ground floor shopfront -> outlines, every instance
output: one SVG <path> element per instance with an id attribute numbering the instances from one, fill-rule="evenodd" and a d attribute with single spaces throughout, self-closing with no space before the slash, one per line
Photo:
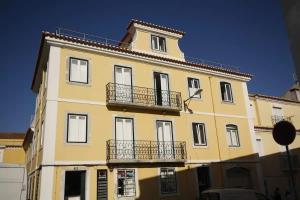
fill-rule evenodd
<path id="1" fill-rule="evenodd" d="M 180 164 L 168 163 L 145 164 L 139 163 L 132 164 L 96 165 L 91 164 L 79 165 L 44 166 L 29 175 L 28 182 L 28 199 L 92 199 L 154 199 L 198 199 L 202 190 L 209 188 L 232 187 L 237 187 L 252 188 L 257 190 L 261 189 L 259 177 L 258 166 L 257 162 L 208 162 L 206 163 L 184 163 Z"/>

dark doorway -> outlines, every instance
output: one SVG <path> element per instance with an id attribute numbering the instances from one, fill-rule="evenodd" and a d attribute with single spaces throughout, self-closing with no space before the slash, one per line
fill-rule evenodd
<path id="1" fill-rule="evenodd" d="M 65 174 L 65 188 L 64 199 L 66 200 L 71 199 L 81 200 L 85 200 L 85 183 L 86 171 L 66 171 Z"/>
<path id="2" fill-rule="evenodd" d="M 210 170 L 208 166 L 202 166 L 197 168 L 198 187 L 199 192 L 199 196 L 201 196 L 201 193 L 205 190 L 211 187 L 210 174 Z"/>

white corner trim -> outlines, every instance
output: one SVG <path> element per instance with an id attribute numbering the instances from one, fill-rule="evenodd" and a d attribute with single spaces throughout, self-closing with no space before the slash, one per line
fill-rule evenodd
<path id="1" fill-rule="evenodd" d="M 251 117 L 251 113 L 250 102 L 248 92 L 246 81 L 242 83 L 243 93 L 244 97 L 246 106 L 246 111 L 248 119 L 248 124 L 250 132 L 251 141 L 252 145 L 253 153 L 258 153 L 258 149 L 255 136 L 254 123 L 252 118 Z"/>
<path id="2" fill-rule="evenodd" d="M 57 108 L 58 106 L 56 101 L 50 101 L 46 100 L 46 107 L 44 123 L 44 138 L 43 157 L 42 164 L 52 163 L 55 159 L 55 146 L 56 134 L 52 131 L 56 131 L 57 119 Z M 59 87 L 60 67 L 61 48 L 52 46 L 50 48 L 49 54 L 48 77 L 47 99 L 54 99 L 58 98 Z"/>
<path id="3" fill-rule="evenodd" d="M 54 177 L 54 168 L 53 166 L 49 166 L 47 167 L 42 167 L 41 173 L 40 194 L 40 200 L 51 200 L 55 198 L 52 198 L 53 191 Z"/>

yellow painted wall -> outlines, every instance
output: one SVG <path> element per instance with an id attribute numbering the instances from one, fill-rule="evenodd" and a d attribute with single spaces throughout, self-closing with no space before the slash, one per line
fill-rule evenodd
<path id="1" fill-rule="evenodd" d="M 169 120 L 173 121 L 174 136 L 174 141 L 187 141 L 187 149 L 188 159 L 193 160 L 217 160 L 219 157 L 216 132 L 218 133 L 221 159 L 229 159 L 251 154 L 252 150 L 248 124 L 248 120 L 246 116 L 246 106 L 243 94 L 241 81 L 216 77 L 209 77 L 204 74 L 146 63 L 127 59 L 106 56 L 89 52 L 85 52 L 66 49 L 62 49 L 60 75 L 59 98 L 96 102 L 96 104 L 86 104 L 59 102 L 58 107 L 57 125 L 56 150 L 56 160 L 105 160 L 105 142 L 110 139 L 114 139 L 114 116 L 134 117 L 135 138 L 138 140 L 157 140 L 155 120 Z M 181 92 L 183 100 L 188 98 L 188 94 L 187 77 L 194 77 L 200 79 L 200 84 L 203 89 L 201 100 L 192 100 L 188 107 L 193 110 L 195 114 L 189 114 L 182 112 L 173 115 L 165 114 L 161 111 L 155 113 L 138 109 L 132 112 L 116 111 L 108 110 L 105 105 L 106 95 L 106 90 L 105 85 L 110 82 L 114 82 L 114 65 L 122 65 L 132 67 L 133 80 L 133 85 L 137 86 L 153 88 L 153 72 L 156 71 L 169 74 L 169 86 L 171 91 L 176 91 Z M 89 129 L 88 144 L 66 144 L 67 112 L 74 113 L 87 113 L 89 116 Z M 69 57 L 75 57 L 89 60 L 90 68 L 90 78 L 91 82 L 87 85 L 70 83 L 68 81 L 68 61 Z M 192 134 L 191 121 L 198 122 L 205 122 L 208 140 L 208 148 L 192 148 Z M 241 143 L 241 147 L 237 148 L 228 148 L 228 144 L 226 140 L 226 129 L 225 127 L 227 123 L 236 124 L 239 129 Z M 234 103 L 222 103 L 220 93 L 220 81 L 229 81 L 232 85 Z M 216 113 L 226 116 L 218 116 L 215 118 L 212 114 L 214 109 Z"/>
<path id="2" fill-rule="evenodd" d="M 12 145 L 12 147 L 5 147 L 3 155 L 3 163 L 14 164 L 25 164 L 25 153 L 22 147 L 22 144 L 23 140 L 21 139 L 0 139 L 0 146 L 8 146 Z"/>
<path id="3" fill-rule="evenodd" d="M 162 52 L 158 51 L 152 49 L 151 44 L 151 36 L 152 34 L 146 31 L 140 29 L 136 29 L 134 34 L 132 43 L 133 49 L 134 50 L 143 51 L 143 52 L 159 54 L 162 56 L 169 56 L 175 58 L 181 59 L 183 58 L 183 54 L 180 49 L 178 44 L 179 40 L 178 38 L 173 37 L 169 35 L 158 33 L 153 33 L 153 35 L 164 37 L 166 40 L 166 52 Z"/>

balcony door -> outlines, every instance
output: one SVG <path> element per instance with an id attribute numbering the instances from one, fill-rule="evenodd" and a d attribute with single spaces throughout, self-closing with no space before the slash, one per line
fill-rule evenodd
<path id="1" fill-rule="evenodd" d="M 172 122 L 168 121 L 157 121 L 157 130 L 158 148 L 158 154 L 159 159 L 173 159 L 174 157 L 174 150 L 173 139 Z"/>
<path id="2" fill-rule="evenodd" d="M 125 102 L 131 102 L 132 100 L 132 73 L 131 68 L 127 67 L 115 66 L 115 83 L 116 101 Z"/>
<path id="3" fill-rule="evenodd" d="M 116 158 L 121 159 L 133 159 L 134 157 L 134 144 L 133 125 L 133 119 L 129 118 L 118 118 L 118 116 L 115 120 L 115 131 L 116 137 L 115 135 L 116 141 L 116 146 L 115 144 L 116 151 L 115 149 L 116 157 Z"/>
<path id="4" fill-rule="evenodd" d="M 154 73 L 154 81 L 155 91 L 156 105 L 159 105 L 166 106 L 170 105 L 169 85 L 169 83 L 168 74 L 161 73 L 155 72 Z"/>

